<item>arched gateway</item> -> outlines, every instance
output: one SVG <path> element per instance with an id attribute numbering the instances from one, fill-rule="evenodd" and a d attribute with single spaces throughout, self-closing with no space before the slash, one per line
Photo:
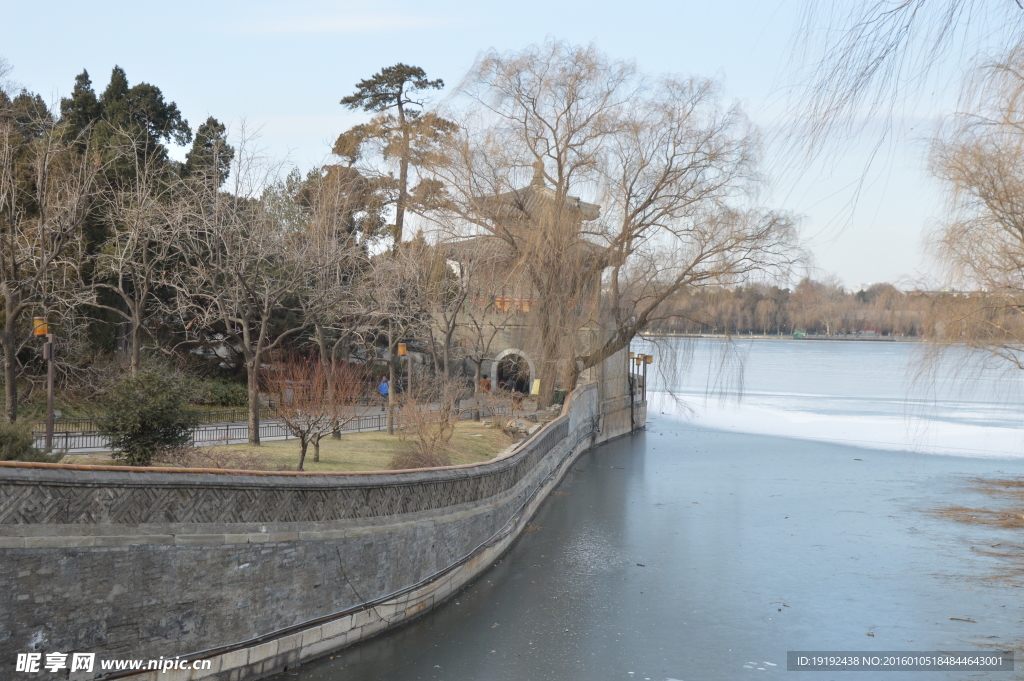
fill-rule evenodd
<path id="1" fill-rule="evenodd" d="M 509 386 L 517 392 L 526 394 L 530 392 L 531 382 L 536 373 L 533 363 L 525 352 L 516 348 L 509 348 L 495 355 L 492 366 L 495 387 L 504 388 Z"/>

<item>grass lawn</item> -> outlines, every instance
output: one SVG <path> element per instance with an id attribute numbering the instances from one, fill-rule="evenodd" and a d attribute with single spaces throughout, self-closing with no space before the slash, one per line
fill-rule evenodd
<path id="1" fill-rule="evenodd" d="M 406 450 L 408 445 L 399 440 L 398 436 L 375 431 L 342 435 L 340 440 L 326 438 L 321 441 L 320 462 L 313 462 L 313 447 L 309 447 L 304 466 L 306 472 L 357 471 L 388 470 L 393 455 Z M 480 422 L 460 421 L 450 444 L 450 458 L 453 465 L 481 462 L 491 459 L 516 441 L 496 428 L 483 426 Z M 299 456 L 299 445 L 296 439 L 269 441 L 257 447 L 245 444 L 201 448 L 225 454 L 258 456 L 263 462 L 262 468 L 269 470 L 296 470 Z M 114 465 L 118 463 L 102 455 L 65 457 L 63 463 L 71 463 Z"/>

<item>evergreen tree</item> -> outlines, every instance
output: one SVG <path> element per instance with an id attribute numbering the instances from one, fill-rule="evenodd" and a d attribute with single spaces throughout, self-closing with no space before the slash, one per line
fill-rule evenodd
<path id="1" fill-rule="evenodd" d="M 190 176 L 202 175 L 215 173 L 218 187 L 227 180 L 230 171 L 230 167 L 235 152 L 233 147 L 227 143 L 227 131 L 226 126 L 213 117 L 209 118 L 197 129 L 191 150 L 187 154 L 184 166 L 184 174 Z"/>
<path id="2" fill-rule="evenodd" d="M 146 194 L 138 184 L 146 182 L 162 185 L 174 179 L 181 171 L 181 165 L 171 160 L 166 147 L 167 143 L 186 144 L 192 140 L 191 130 L 174 102 L 167 101 L 158 87 L 144 82 L 131 86 L 124 69 L 114 66 L 108 86 L 97 96 L 88 72 L 84 71 L 76 77 L 71 96 L 61 101 L 61 118 L 64 134 L 80 138 L 82 151 L 88 145 L 103 168 L 101 184 L 105 195 L 112 201 L 117 197 Z M 88 283 L 101 286 L 97 292 L 97 305 L 90 313 L 89 335 L 92 344 L 98 347 L 109 347 L 114 343 L 116 326 L 122 320 L 112 309 L 120 309 L 121 303 L 117 295 L 96 278 L 101 276 L 90 265 L 83 268 L 83 275 Z M 98 256 L 112 235 L 122 227 L 110 212 L 110 204 L 95 203 L 91 208 L 83 228 L 85 251 L 92 256 Z M 160 187 L 154 186 L 151 191 L 160 194 Z M 131 280 L 119 283 L 131 288 Z"/>
<path id="3" fill-rule="evenodd" d="M 445 85 L 441 79 L 429 80 L 422 68 L 399 63 L 385 68 L 370 78 L 357 83 L 355 93 L 342 99 L 339 103 L 351 109 L 358 109 L 379 114 L 369 126 L 357 126 L 341 136 L 336 144 L 336 153 L 354 158 L 360 145 L 371 136 L 385 140 L 385 155 L 396 158 L 399 165 L 395 223 L 393 233 L 395 249 L 402 240 L 405 213 L 409 199 L 408 176 L 414 138 L 423 136 L 423 132 L 417 130 L 421 111 L 424 104 L 422 100 L 414 98 L 414 94 L 426 90 L 440 90 Z M 447 130 L 455 126 L 439 117 L 429 117 L 430 128 Z M 395 114 L 386 113 L 393 109 Z"/>
<path id="4" fill-rule="evenodd" d="M 191 130 L 174 102 L 166 102 L 160 89 L 148 83 L 140 83 L 130 88 L 124 70 L 115 65 L 109 85 L 99 98 L 102 115 L 96 131 L 100 145 L 115 149 L 129 142 L 135 145 L 135 152 L 139 159 L 169 160 L 164 142 L 172 142 L 183 146 L 192 140 Z M 131 173 L 136 160 L 126 159 L 124 163 L 119 163 L 114 174 Z"/>
<path id="5" fill-rule="evenodd" d="M 95 123 L 102 116 L 102 108 L 93 89 L 91 80 L 86 69 L 75 78 L 75 84 L 70 98 L 63 98 L 60 105 L 61 119 L 64 124 L 67 134 L 73 137 L 80 136 L 84 131 Z"/>

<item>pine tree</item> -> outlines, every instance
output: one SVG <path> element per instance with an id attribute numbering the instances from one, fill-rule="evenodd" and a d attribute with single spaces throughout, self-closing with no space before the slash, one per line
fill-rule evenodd
<path id="1" fill-rule="evenodd" d="M 399 164 L 395 223 L 393 233 L 395 249 L 402 240 L 405 213 L 409 199 L 408 176 L 417 124 L 424 102 L 412 95 L 425 90 L 441 90 L 444 86 L 443 79 L 429 80 L 422 68 L 399 63 L 385 68 L 370 78 L 357 83 L 355 93 L 342 99 L 339 103 L 351 109 L 358 109 L 379 114 L 369 126 L 357 126 L 341 136 L 334 147 L 352 157 L 353 146 L 356 150 L 366 138 L 374 136 L 385 140 L 385 155 L 396 157 Z M 455 128 L 453 124 L 437 117 L 431 117 L 431 122 L 445 129 Z M 393 116 L 386 113 L 392 109 L 396 110 Z"/>
<path id="2" fill-rule="evenodd" d="M 233 147 L 227 143 L 227 131 L 226 126 L 213 117 L 209 118 L 197 129 L 191 149 L 187 154 L 184 166 L 184 174 L 190 176 L 203 175 L 216 173 L 217 186 L 221 185 L 227 180 L 235 151 Z"/>
<path id="3" fill-rule="evenodd" d="M 78 137 L 90 126 L 100 119 L 102 112 L 102 108 L 93 89 L 91 80 L 86 69 L 75 78 L 75 84 L 70 98 L 62 98 L 60 106 L 61 116 L 67 134 L 73 137 Z"/>

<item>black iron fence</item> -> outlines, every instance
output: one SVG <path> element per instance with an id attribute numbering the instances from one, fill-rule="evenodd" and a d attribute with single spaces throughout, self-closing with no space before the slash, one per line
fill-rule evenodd
<path id="1" fill-rule="evenodd" d="M 192 446 L 223 444 L 249 440 L 249 426 L 247 422 L 225 422 L 198 426 L 192 430 Z M 55 450 L 103 450 L 109 448 L 109 438 L 97 430 L 55 431 L 53 445 Z M 342 425 L 342 432 L 384 431 L 387 425 L 386 413 L 358 416 Z M 291 434 L 283 423 L 272 420 L 260 423 L 259 434 L 261 439 L 278 438 L 290 438 Z M 33 431 L 35 446 L 42 449 L 45 445 L 45 431 Z"/>
<path id="2" fill-rule="evenodd" d="M 220 415 L 220 421 L 201 420 L 200 425 L 192 430 L 192 446 L 201 446 L 245 442 L 249 439 L 248 411 L 244 409 L 204 412 L 204 418 L 211 418 L 215 415 Z M 68 419 L 56 422 L 55 426 L 71 423 L 76 423 L 86 426 L 76 429 L 55 427 L 53 446 L 56 451 L 104 450 L 109 448 L 109 438 L 98 430 L 95 419 Z M 381 412 L 361 415 L 345 422 L 340 429 L 344 433 L 387 430 L 387 413 Z M 275 420 L 276 410 L 265 409 L 261 411 L 260 439 L 293 437 L 283 423 Z M 512 416 L 514 412 L 509 405 L 489 405 L 475 410 L 483 416 Z M 33 430 L 34 445 L 41 449 L 45 446 L 45 431 Z M 461 419 L 473 419 L 474 408 L 467 408 L 462 410 Z M 396 416 L 395 426 L 400 427 Z"/>
<path id="3" fill-rule="evenodd" d="M 228 422 L 244 422 L 248 420 L 248 408 L 229 408 L 223 409 L 194 410 L 199 425 L 218 424 Z M 55 433 L 68 431 L 75 432 L 92 432 L 100 430 L 99 425 L 99 419 L 94 417 L 84 417 L 80 418 L 66 418 L 56 419 L 54 423 Z M 277 416 L 276 408 L 265 407 L 260 410 L 260 418 L 270 420 Z"/>

